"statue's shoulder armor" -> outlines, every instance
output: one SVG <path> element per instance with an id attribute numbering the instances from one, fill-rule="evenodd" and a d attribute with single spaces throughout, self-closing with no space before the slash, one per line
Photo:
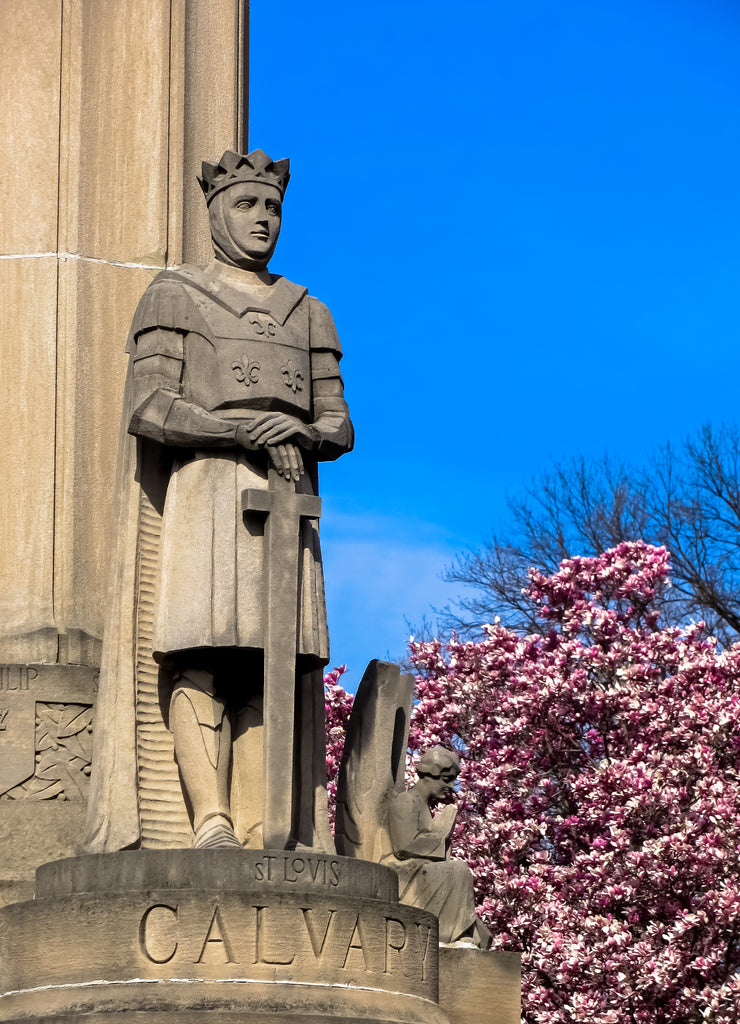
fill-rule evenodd
<path id="1" fill-rule="evenodd" d="M 137 336 L 146 331 L 157 328 L 187 332 L 192 331 L 201 332 L 204 327 L 202 320 L 191 298 L 193 287 L 202 288 L 200 281 L 203 275 L 199 268 L 186 265 L 176 270 L 168 269 L 160 272 L 141 297 L 131 325 L 130 340 L 134 343 Z"/>
<path id="2" fill-rule="evenodd" d="M 308 295 L 306 298 L 309 305 L 310 331 L 310 345 L 312 351 L 331 351 L 338 360 L 342 358 L 342 350 L 332 316 L 326 305 L 314 296 Z"/>

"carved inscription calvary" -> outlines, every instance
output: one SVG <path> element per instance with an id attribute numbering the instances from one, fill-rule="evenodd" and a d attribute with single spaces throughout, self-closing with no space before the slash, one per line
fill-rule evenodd
<path id="1" fill-rule="evenodd" d="M 411 921 L 361 908 L 357 910 L 328 905 L 300 906 L 287 902 L 227 906 L 216 900 L 199 904 L 170 900 L 152 903 L 142 914 L 138 929 L 138 943 L 141 954 L 150 964 L 189 967 L 202 964 L 213 969 L 230 965 L 252 969 L 256 966 L 294 968 L 302 974 L 314 966 L 330 971 L 411 977 L 415 974 L 418 982 L 426 982 L 430 949 L 434 948 L 433 929 L 428 922 Z"/>

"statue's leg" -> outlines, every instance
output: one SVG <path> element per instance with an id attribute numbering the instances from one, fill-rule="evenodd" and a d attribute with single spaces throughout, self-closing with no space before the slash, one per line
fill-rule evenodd
<path id="1" fill-rule="evenodd" d="M 229 783 L 231 744 L 231 728 L 229 715 L 223 700 L 216 695 L 213 674 L 201 668 L 186 668 L 176 674 L 170 708 L 170 728 L 173 734 L 176 758 L 186 794 L 192 809 L 196 848 L 223 846 L 241 846 L 234 833 L 229 800 Z"/>
<path id="2" fill-rule="evenodd" d="M 325 725 L 322 675 L 320 670 L 308 673 L 296 672 L 296 715 L 294 727 L 296 734 L 293 789 L 295 801 L 291 842 L 297 849 L 311 849 L 335 853 L 329 824 L 326 791 Z M 264 695 L 260 690 L 247 698 L 234 698 L 234 704 L 238 709 L 233 733 L 232 810 L 237 835 L 246 847 L 261 848 L 263 840 L 262 827 L 265 787 L 264 783 L 263 718 Z"/>
<path id="3" fill-rule="evenodd" d="M 231 805 L 235 831 L 245 847 L 261 849 L 263 844 L 262 824 L 263 820 L 264 787 L 263 776 L 263 692 L 255 692 L 246 703 L 239 702 L 233 734 L 233 755 Z"/>

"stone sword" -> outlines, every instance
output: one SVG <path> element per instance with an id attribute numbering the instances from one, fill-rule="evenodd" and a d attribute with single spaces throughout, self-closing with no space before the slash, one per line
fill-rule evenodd
<path id="1" fill-rule="evenodd" d="M 301 523 L 303 519 L 319 519 L 321 511 L 321 499 L 314 495 L 296 493 L 294 482 L 283 477 L 272 466 L 268 470 L 268 489 L 249 488 L 242 491 L 242 512 L 265 515 L 265 587 L 264 686 L 263 765 L 264 783 L 263 844 L 265 849 L 285 849 L 291 837 L 294 784 L 294 747 L 299 568 Z"/>

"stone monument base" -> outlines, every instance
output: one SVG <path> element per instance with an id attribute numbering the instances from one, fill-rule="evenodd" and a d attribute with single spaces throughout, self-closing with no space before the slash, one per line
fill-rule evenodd
<path id="1" fill-rule="evenodd" d="M 437 922 L 431 914 L 398 903 L 395 872 L 376 864 L 309 851 L 185 850 L 145 850 L 72 858 L 43 865 L 37 871 L 35 899 L 0 909 L 0 1019 L 7 1022 L 126 1024 L 202 1023 L 206 1012 L 223 1024 L 394 1022 L 398 1024 L 449 1024 L 438 1002 L 439 960 Z"/>
<path id="2" fill-rule="evenodd" d="M 521 1024 L 521 954 L 515 952 L 442 946 L 439 950 L 439 1001 L 451 1024 Z"/>

